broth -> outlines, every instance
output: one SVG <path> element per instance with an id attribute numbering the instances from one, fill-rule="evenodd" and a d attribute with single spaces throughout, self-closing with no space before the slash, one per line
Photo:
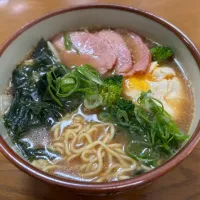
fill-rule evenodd
<path id="1" fill-rule="evenodd" d="M 179 106 L 180 117 L 176 119 L 176 123 L 178 124 L 179 128 L 181 128 L 184 133 L 188 133 L 192 122 L 194 110 L 194 102 L 192 90 L 191 85 L 189 81 L 184 73 L 183 69 L 178 65 L 176 61 L 170 61 L 172 62 L 167 62 L 166 64 L 173 68 L 176 72 L 177 76 L 181 82 L 183 86 L 183 92 L 184 96 L 182 100 L 177 103 L 179 103 L 178 108 Z M 176 105 L 174 105 L 174 109 L 176 109 Z M 180 109 L 183 108 L 185 109 Z"/>
<path id="2" fill-rule="evenodd" d="M 12 80 L 12 87 L 7 91 L 12 91 L 14 99 L 9 111 L 4 116 L 5 124 L 14 143 L 18 146 L 24 157 L 36 167 L 51 174 L 65 178 L 83 181 L 105 182 L 123 180 L 148 171 L 162 164 L 177 152 L 186 140 L 193 117 L 194 103 L 191 86 L 182 68 L 175 59 L 170 58 L 160 64 L 155 61 L 150 63 L 150 49 L 158 45 L 149 39 L 143 38 L 134 33 L 136 39 L 133 41 L 130 35 L 130 30 L 93 29 L 89 30 L 83 32 L 61 33 L 52 39 L 52 43 L 42 40 L 30 54 L 28 59 L 14 70 Z M 166 92 L 162 94 L 160 99 L 152 95 L 157 94 L 158 86 L 162 83 Z M 59 61 L 59 54 L 67 58 L 72 54 L 74 64 L 65 63 L 66 59 Z M 166 69 L 158 75 L 163 78 L 156 81 L 152 75 L 156 69 Z M 136 66 L 138 62 L 146 59 L 149 65 L 145 67 L 145 61 Z M 175 115 L 167 113 L 167 107 L 171 109 Z M 110 35 L 117 40 L 110 43 Z M 131 70 L 138 66 L 138 74 Z M 109 56 L 104 53 L 112 50 L 114 50 Z M 173 98 L 165 100 L 172 93 Z M 76 61 L 81 65 L 76 67 Z M 155 65 L 151 72 L 150 67 Z M 130 83 L 134 86 L 129 89 Z M 93 63 L 92 67 L 86 65 Z M 105 31 L 101 36 L 100 31 Z M 82 40 L 86 41 L 83 45 Z"/>

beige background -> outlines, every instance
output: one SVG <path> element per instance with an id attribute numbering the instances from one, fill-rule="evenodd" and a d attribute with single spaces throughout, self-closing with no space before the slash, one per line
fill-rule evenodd
<path id="1" fill-rule="evenodd" d="M 57 200 L 68 199 L 78 200 L 85 199 L 90 200 L 94 199 L 96 200 L 100 199 L 105 200 L 111 199 L 122 200 L 200 200 L 200 143 L 189 157 L 180 165 L 175 169 L 163 177 L 156 181 L 153 185 L 141 191 L 134 191 L 118 196 L 100 198 L 98 197 L 88 197 L 76 196 L 73 194 L 69 193 L 64 189 L 49 185 L 34 179 L 23 173 L 11 164 L 0 154 L 0 200 Z M 76 5 L 94 3 L 103 3 L 118 4 L 132 6 L 151 12 L 164 18 L 172 23 L 188 35 L 200 50 L 200 0 L 0 0 L 0 45 L 7 39 L 18 29 L 34 19 L 54 10 L 63 8 L 72 5 Z"/>

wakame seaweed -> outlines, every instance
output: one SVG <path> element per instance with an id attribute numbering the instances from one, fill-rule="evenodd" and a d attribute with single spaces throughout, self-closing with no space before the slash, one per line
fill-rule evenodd
<path id="1" fill-rule="evenodd" d="M 23 142 L 19 140 L 16 145 L 17 145 L 22 154 L 26 156 L 30 162 L 34 161 L 35 160 L 41 159 L 50 160 L 55 160 L 59 158 L 60 156 L 60 154 L 51 150 L 47 148 L 39 147 L 32 148 L 28 142 L 23 141 Z"/>
<path id="2" fill-rule="evenodd" d="M 62 107 L 55 103 L 48 91 L 47 77 L 46 74 L 54 68 L 55 73 L 58 77 L 63 75 L 69 72 L 52 54 L 52 53 L 48 47 L 47 42 L 43 39 L 41 39 L 35 48 L 30 56 L 30 59 L 23 62 L 13 71 L 12 78 L 12 89 L 14 98 L 10 108 L 4 115 L 3 117 L 5 125 L 8 130 L 13 142 L 21 146 L 21 150 L 25 148 L 19 141 L 30 129 L 40 125 L 44 125 L 49 128 L 62 117 L 62 115 L 72 111 L 76 109 L 80 105 L 82 101 L 82 96 L 78 92 L 65 99 L 59 98 L 59 101 L 64 102 Z M 36 153 L 41 155 L 46 153 L 40 149 L 40 151 L 32 150 L 26 151 L 22 151 L 29 160 L 31 155 L 32 159 Z"/>

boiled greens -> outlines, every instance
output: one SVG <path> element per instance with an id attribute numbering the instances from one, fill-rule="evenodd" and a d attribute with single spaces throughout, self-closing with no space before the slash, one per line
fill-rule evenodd
<path id="1" fill-rule="evenodd" d="M 18 144 L 25 155 L 29 157 L 28 150 L 19 142 L 22 137 L 28 133 L 26 132 L 37 126 L 44 125 L 49 128 L 62 117 L 62 115 L 72 111 L 76 109 L 80 105 L 82 101 L 82 96 L 77 92 L 65 99 L 59 98 L 59 102 L 63 102 L 62 107 L 54 103 L 54 99 L 52 99 L 51 95 L 48 90 L 48 86 L 47 73 L 53 69 L 54 69 L 55 75 L 58 77 L 69 72 L 52 54 L 45 40 L 41 39 L 29 57 L 29 59 L 23 62 L 13 71 L 12 78 L 12 91 L 14 98 L 11 106 L 9 110 L 5 113 L 4 118 L 4 122 L 14 143 Z M 42 151 L 40 149 L 40 156 Z"/>
<path id="2" fill-rule="evenodd" d="M 101 114 L 100 112 L 99 118 L 103 121 L 109 121 L 114 123 L 123 128 L 124 128 L 129 136 L 130 141 L 126 147 L 126 151 L 128 155 L 138 160 L 147 165 L 154 167 L 158 165 L 158 161 L 160 161 L 165 158 L 166 159 L 175 154 L 182 144 L 188 137 L 181 132 L 169 114 L 165 111 L 163 106 L 161 102 L 151 97 L 151 92 L 150 91 L 146 92 L 142 92 L 136 104 L 133 104 L 130 100 L 126 100 L 121 97 L 115 104 L 108 107 Z"/>

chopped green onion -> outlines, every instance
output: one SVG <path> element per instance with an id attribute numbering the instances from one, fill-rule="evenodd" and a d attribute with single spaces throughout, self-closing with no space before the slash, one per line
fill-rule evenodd
<path id="1" fill-rule="evenodd" d="M 64 43 L 66 50 L 71 50 L 72 48 L 72 42 L 70 36 L 68 32 L 67 32 L 65 33 L 64 34 Z"/>
<path id="2" fill-rule="evenodd" d="M 63 106 L 59 99 L 55 96 L 51 90 L 50 86 L 48 86 L 48 90 L 53 100 L 57 102 L 59 106 L 63 107 L 61 106 Z"/>
<path id="3" fill-rule="evenodd" d="M 110 113 L 106 112 L 102 111 L 104 112 L 101 112 L 98 116 L 99 120 L 104 121 L 102 122 L 107 122 L 111 121 L 112 117 Z"/>
<path id="4" fill-rule="evenodd" d="M 89 65 L 83 65 L 85 66 L 81 66 L 77 68 L 77 71 L 89 80 L 93 82 L 99 84 L 97 85 L 102 85 L 102 81 L 100 77 L 100 74 Z"/>
<path id="5" fill-rule="evenodd" d="M 97 94 L 96 95 L 92 95 L 88 97 L 85 98 L 84 102 L 84 106 L 89 109 L 93 109 L 96 108 L 102 104 L 103 99 L 101 95 Z"/>

